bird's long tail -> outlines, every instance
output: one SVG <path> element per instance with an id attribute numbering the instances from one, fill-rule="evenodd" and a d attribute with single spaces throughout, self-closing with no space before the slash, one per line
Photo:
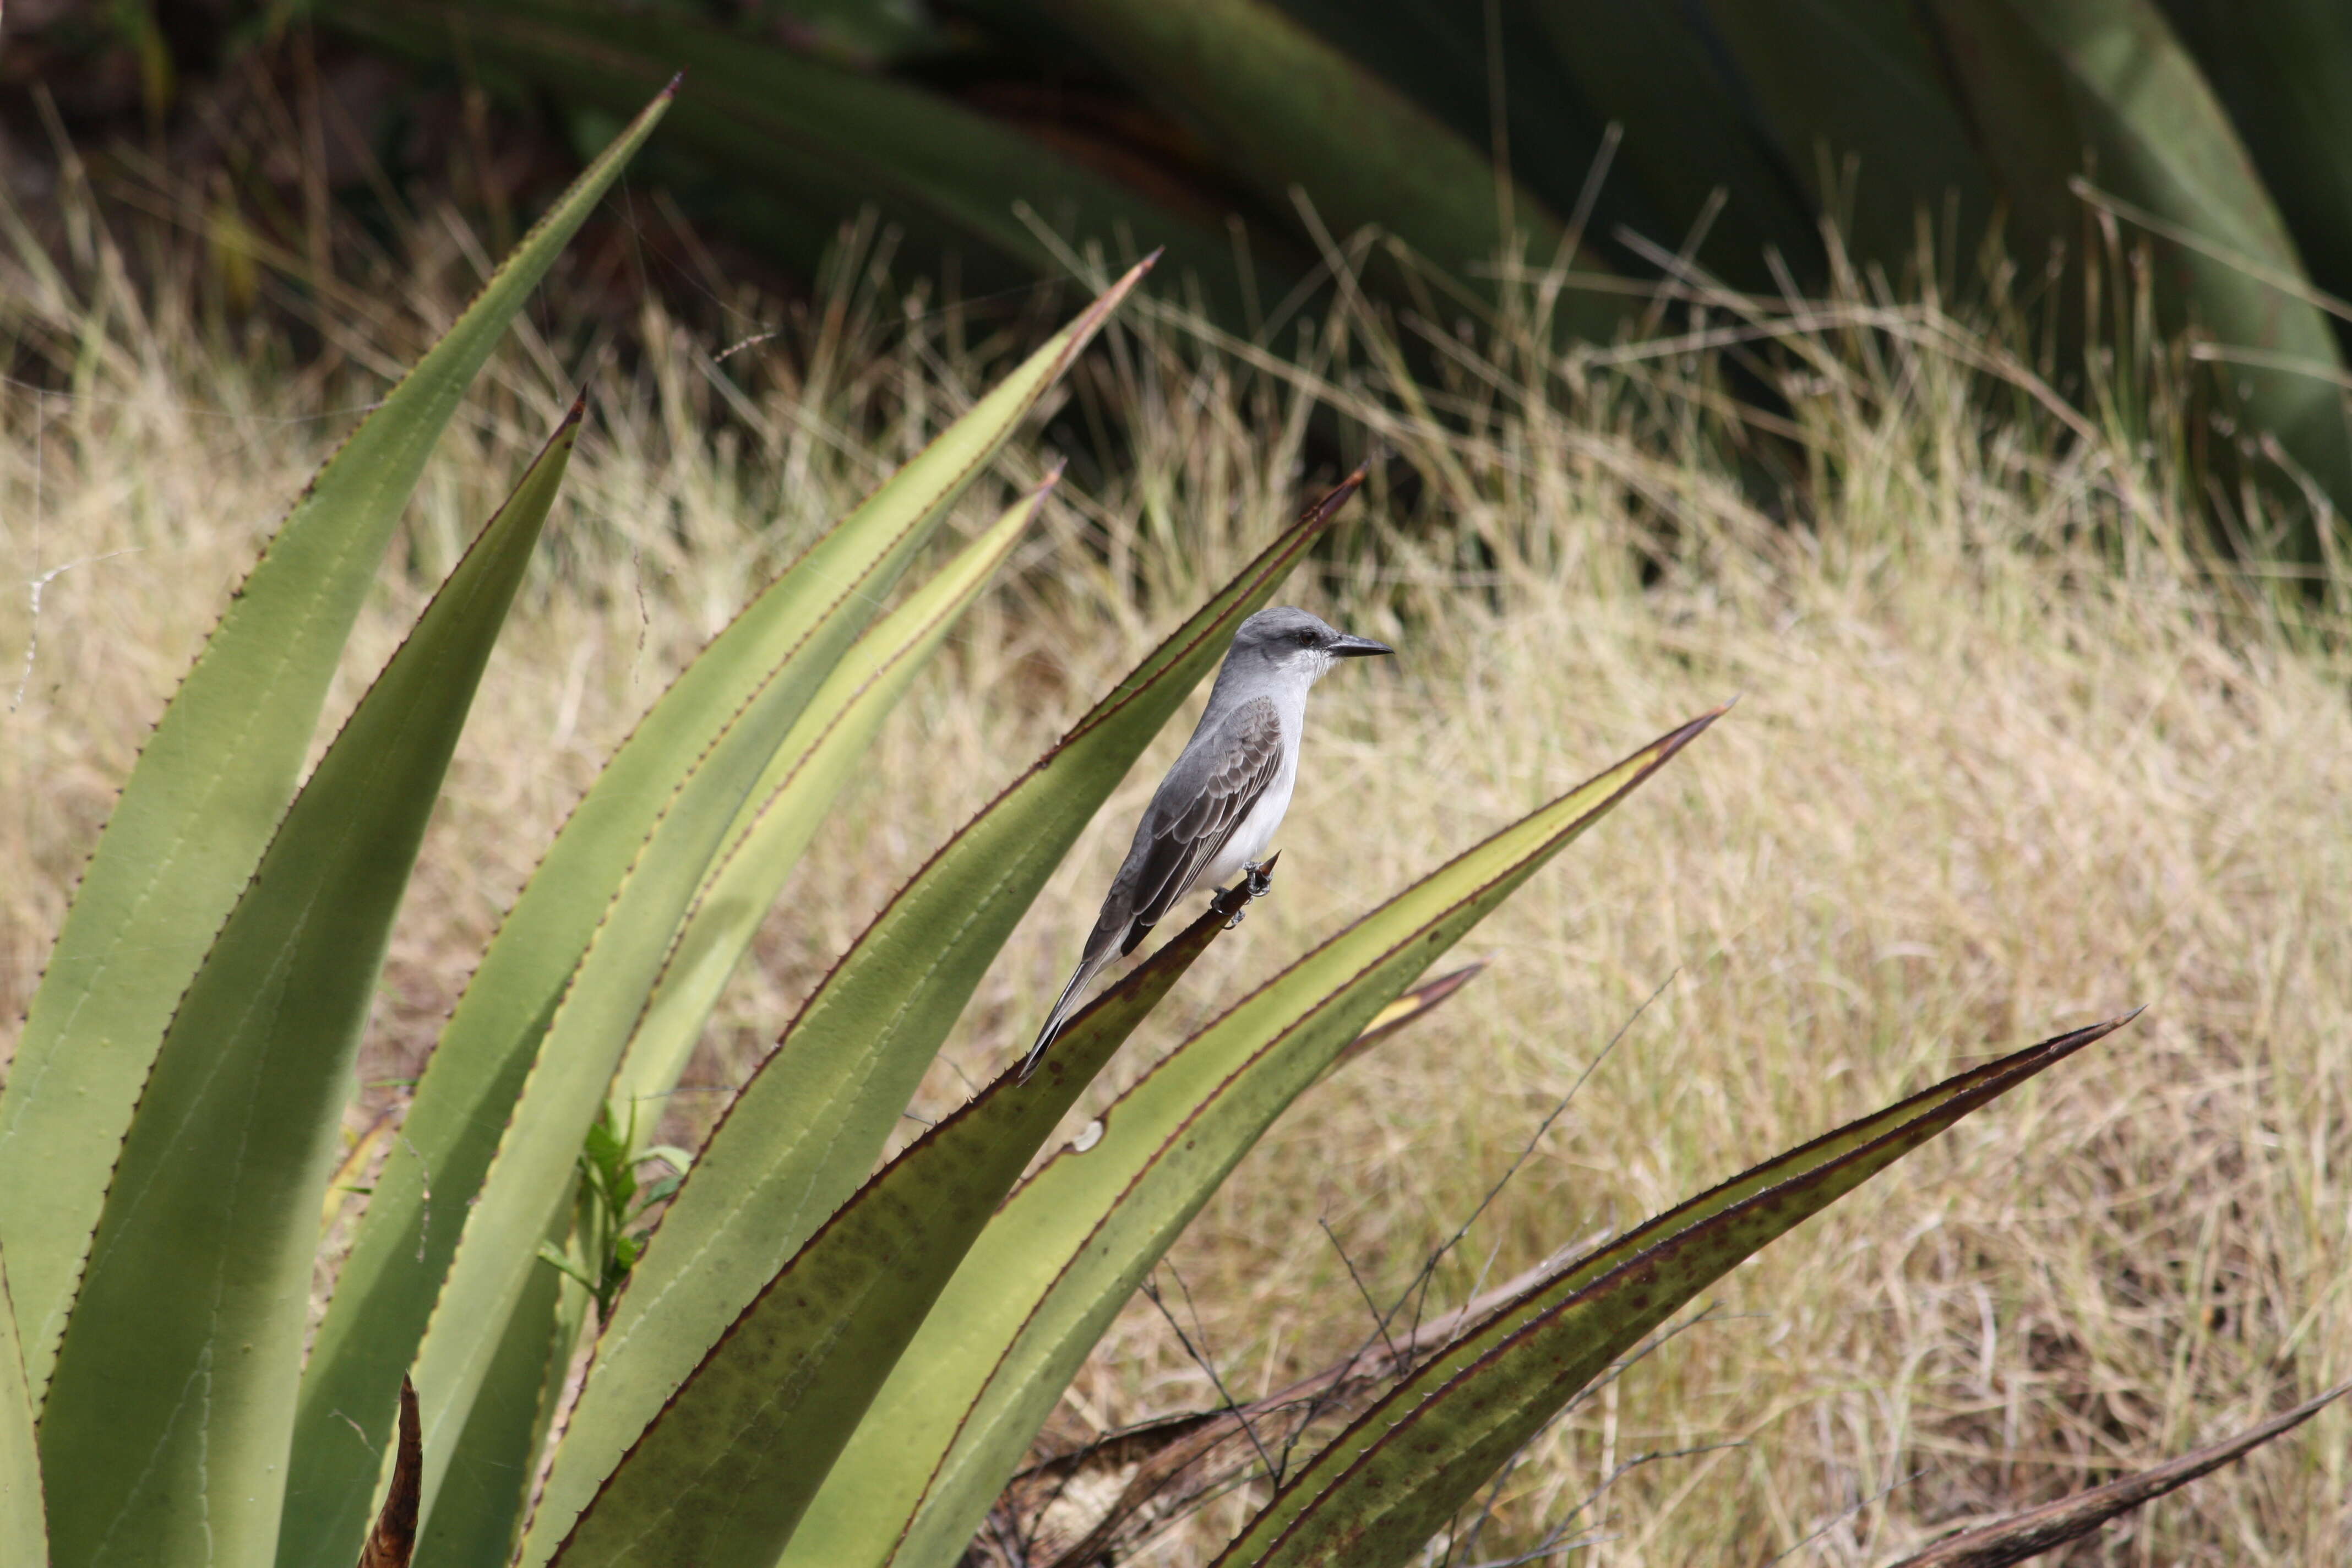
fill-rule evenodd
<path id="1" fill-rule="evenodd" d="M 1071 1014 L 1076 1010 L 1087 986 L 1113 954 L 1108 943 L 1101 945 L 1101 952 L 1095 951 L 1097 944 L 1090 942 L 1088 950 L 1056 1001 L 1034 1043 L 1019 1066 L 1015 1081 L 1025 1082 L 1032 1076 L 1039 1060 L 1059 1033 Z"/>

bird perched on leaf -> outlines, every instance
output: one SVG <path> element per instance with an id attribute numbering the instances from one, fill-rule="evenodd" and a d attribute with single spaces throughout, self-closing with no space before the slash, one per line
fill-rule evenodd
<path id="1" fill-rule="evenodd" d="M 1289 805 L 1296 783 L 1308 689 L 1339 659 L 1393 653 L 1382 643 L 1340 632 L 1307 612 L 1280 605 L 1254 614 L 1238 627 L 1196 731 L 1148 805 L 1076 969 L 1020 1068 L 1025 1080 L 1075 1008 L 1087 984 L 1113 958 L 1129 953 L 1173 906 L 1198 885 L 1215 887 L 1240 873 L 1253 899 L 1266 889 L 1262 860 Z"/>

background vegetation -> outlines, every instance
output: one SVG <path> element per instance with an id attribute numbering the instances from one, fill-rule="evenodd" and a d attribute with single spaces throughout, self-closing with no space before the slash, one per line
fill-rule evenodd
<path id="1" fill-rule="evenodd" d="M 644 172 L 678 208 L 806 283 L 842 223 L 876 211 L 918 271 L 953 270 L 968 298 L 1066 271 L 1088 241 L 1133 256 L 1164 246 L 1163 287 L 1185 290 L 1222 328 L 1286 350 L 1300 314 L 1329 304 L 1338 270 L 1400 310 L 1400 345 L 1426 370 L 1460 318 L 1491 313 L 1506 280 L 1559 266 L 1568 277 L 1553 321 L 1561 337 L 1603 341 L 1655 322 L 1652 285 L 1703 278 L 1782 299 L 1890 284 L 1902 292 L 2001 269 L 2046 331 L 2032 359 L 2045 377 L 2077 384 L 2084 346 L 2147 330 L 2190 334 L 2196 407 L 2178 429 L 2201 502 L 2242 552 L 2310 570 L 2330 540 L 2307 506 L 2251 528 L 2235 489 L 2246 479 L 2352 512 L 2345 300 L 2352 297 L 2352 183 L 2338 152 L 2352 137 L 2352 15 L 2332 0 L 1717 0 L 1632 7 L 1609 1 L 1203 0 L 47 0 L 22 20 L 8 75 L 61 95 L 54 111 L 84 132 L 143 125 L 150 159 L 215 161 L 205 218 L 232 247 L 265 236 L 288 247 L 337 198 L 389 215 L 414 173 L 460 164 L 494 231 L 551 159 L 583 157 L 678 68 L 698 80 Z M 2099 268 L 2143 272 L 2151 316 L 2135 325 L 2094 288 Z M 309 288 L 331 275 L 313 251 Z"/>
<path id="2" fill-rule="evenodd" d="M 1467 835 L 1715 697 L 1744 691 L 1738 720 L 1481 933 L 1489 970 L 1436 1016 L 1342 1071 L 1261 1148 L 1161 1273 L 1169 1313 L 1139 1300 L 1056 1417 L 1061 1438 L 1218 1401 L 1202 1354 L 1243 1399 L 1324 1364 L 1366 1331 L 1349 1269 L 1391 1298 L 1533 1141 L 1534 1152 L 1436 1275 L 1440 1304 L 1517 1270 L 1563 1237 L 1627 1223 L 1755 1158 L 2034 1031 L 2150 1000 L 2140 1026 L 1959 1131 L 1715 1292 L 1715 1310 L 1584 1403 L 1512 1472 L 1482 1560 L 1570 1517 L 1588 1562 L 1710 1562 L 1732 1541 L 1822 1563 L 1871 1563 L 1952 1522 L 2091 1482 L 2281 1407 L 2346 1374 L 2345 1209 L 2352 868 L 2336 803 L 2352 742 L 2333 616 L 2203 571 L 2176 470 L 2075 408 L 2019 405 L 1999 324 L 1944 306 L 1832 300 L 1772 324 L 1805 373 L 1785 380 L 1821 502 L 1792 529 L 1742 499 L 1736 435 L 1707 353 L 1616 355 L 1570 391 L 1505 335 L 1471 342 L 1443 380 L 1405 384 L 1369 315 L 1307 366 L 1234 355 L 1164 312 L 1113 336 L 1054 429 L 1106 477 L 1059 489 L 1025 572 L 982 604 L 898 718 L 800 883 L 845 891 L 819 904 L 787 894 L 670 1115 L 707 1124 L 815 974 L 923 853 L 1292 510 L 1312 409 L 1401 454 L 1307 601 L 1407 650 L 1394 676 L 1328 687 L 1276 897 L 1204 962 L 1197 994 L 1222 997 Z M 566 494 L 455 765 L 379 994 L 352 1129 L 394 1107 L 480 944 L 570 801 L 636 714 L 759 574 L 965 403 L 996 355 L 951 310 L 910 309 L 845 254 L 823 310 L 728 361 L 644 296 L 635 367 L 601 376 Z M 467 279 L 472 239 L 447 213 L 408 238 L 430 281 L 366 322 L 341 374 L 306 382 L 275 343 L 215 331 L 194 264 L 128 290 L 114 239 L 94 227 L 90 265 L 9 274 L 7 331 L 60 388 L 9 385 L 1 499 L 24 594 L 0 609 L 0 646 L 23 652 L 5 722 L 6 1003 L 19 1010 L 114 784 L 257 540 L 373 385 L 361 365 L 411 353 Z M 358 679 L 556 415 L 601 323 L 556 299 L 436 464 L 400 545 L 415 565 L 363 619 L 347 664 Z M 2346 1539 L 2344 1418 L 2141 1515 L 2104 1549 L 2125 1562 L 2315 1562 Z M 929 1115 L 1022 1047 L 1180 723 L 1119 795 L 1002 960 L 916 1113 Z M 1085 450 L 1095 412 L 1127 434 L 1118 454 Z M 2119 372 L 2165 407 L 2160 361 Z M 793 321 L 782 303 L 742 295 L 752 319 Z M 1157 1551 L 1190 1561 L 1183 1522 Z"/>
<path id="3" fill-rule="evenodd" d="M 2123 259 L 2063 376 L 2015 290 L 1963 268 L 1880 287 L 1857 269 L 1780 299 L 1725 292 L 1658 313 L 1655 338 L 1560 355 L 1534 283 L 1439 335 L 1356 290 L 1277 353 L 1166 300 L 1115 327 L 1037 444 L 969 502 L 969 533 L 1055 451 L 1074 460 L 1035 536 L 894 720 L 854 794 L 787 894 L 667 1114 L 680 1138 L 707 1126 L 817 974 L 919 859 L 1281 523 L 1336 453 L 1393 453 L 1300 598 L 1406 651 L 1395 672 L 1325 687 L 1276 897 L 1202 962 L 1193 994 L 1225 997 L 1485 826 L 1524 809 L 1685 713 L 1743 692 L 1735 721 L 1481 931 L 1488 969 L 1440 1013 L 1343 1069 L 1263 1144 L 1118 1326 L 1056 1416 L 1056 1440 L 1275 1390 L 1361 1342 L 1358 1284 L 1392 1300 L 1509 1170 L 1517 1173 L 1434 1275 L 1440 1305 L 2000 1047 L 2147 1000 L 2141 1023 L 1957 1131 L 1725 1282 L 1710 1312 L 1581 1404 L 1511 1471 L 1468 1562 L 1512 1558 L 1568 1521 L 1580 1562 L 1882 1562 L 1950 1525 L 2091 1483 L 2241 1426 L 2347 1376 L 2352 954 L 2341 574 L 2289 594 L 2214 561 L 2208 397 L 2189 346 L 2160 331 L 2155 277 Z M 822 269 L 748 284 L 651 195 L 614 204 L 444 447 L 348 656 L 340 714 L 594 365 L 590 423 L 428 838 L 372 1019 L 353 1137 L 398 1104 L 472 960 L 568 806 L 644 707 L 768 573 L 966 405 L 1052 306 L 909 284 L 874 228 L 835 241 Z M 157 224 L 102 205 L 65 163 L 55 200 L 22 218 L 0 288 L 12 380 L 0 392 L 0 520 L 18 594 L 0 602 L 8 743 L 0 749 L 0 1003 L 19 1015 L 114 787 L 258 541 L 352 416 L 457 310 L 499 239 L 479 199 L 266 232 L 154 165 Z M 2076 1559 L 2144 1563 L 2327 1562 L 2352 1538 L 2341 1411 L 2133 1519 Z M 913 1113 L 932 1116 L 1026 1044 L 1181 720 L 1114 801 L 1001 960 Z M 1159 1561 L 1193 1562 L 1241 1517 L 1226 1500 L 1154 1542 Z M 2292 493 L 2224 489 L 2234 525 L 2284 536 Z M 1186 1025 L 1180 1009 L 1149 1029 L 1096 1093 L 1114 1090 Z"/>

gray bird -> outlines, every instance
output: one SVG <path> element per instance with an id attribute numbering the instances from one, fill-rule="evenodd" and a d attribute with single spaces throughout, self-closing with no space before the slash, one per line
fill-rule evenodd
<path id="1" fill-rule="evenodd" d="M 1019 1069 L 1024 1080 L 1076 1006 L 1087 985 L 1113 958 L 1131 952 L 1153 926 L 1196 885 L 1218 886 L 1238 872 L 1246 875 L 1253 898 L 1265 889 L 1260 863 L 1289 805 L 1296 781 L 1308 689 L 1340 658 L 1393 653 L 1385 644 L 1339 632 L 1305 610 L 1277 605 L 1252 616 L 1238 628 L 1195 732 L 1151 799 L 1084 949 L 1083 956 Z"/>

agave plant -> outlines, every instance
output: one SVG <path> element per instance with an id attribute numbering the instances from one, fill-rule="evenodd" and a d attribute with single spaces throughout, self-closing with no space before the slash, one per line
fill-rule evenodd
<path id="1" fill-rule="evenodd" d="M 972 268 L 1059 275 L 1075 240 L 1162 245 L 1227 326 L 1248 332 L 1360 232 L 1381 231 L 1435 272 L 1375 266 L 1365 283 L 1419 315 L 1493 306 L 1496 270 L 1571 263 L 1578 281 L 1549 307 L 1570 333 L 1608 341 L 1654 282 L 1737 316 L 1744 294 L 1819 293 L 1858 270 L 1933 268 L 1948 289 L 1963 258 L 2004 251 L 2025 279 L 2014 289 L 2105 342 L 2139 333 L 2126 288 L 2103 301 L 2044 277 L 2053 245 L 2109 262 L 2147 245 L 2156 265 L 2139 274 L 2165 329 L 2194 328 L 2222 405 L 2344 513 L 2352 510 L 2352 430 L 2346 414 L 2345 298 L 2352 297 L 2352 184 L 2343 176 L 2352 15 L 2331 0 L 1841 0 L 1630 5 L 1609 0 L 1503 0 L 1485 5 L 1306 0 L 987 0 L 940 26 L 890 0 L 621 5 L 611 0 L 327 0 L 319 15 L 356 36 L 619 113 L 684 63 L 711 93 L 677 128 L 709 168 L 719 216 L 804 266 L 845 217 L 878 205 L 921 258 L 956 249 Z M 2316 531 L 2286 544 L 2306 565 L 2321 559 Z"/>
<path id="2" fill-rule="evenodd" d="M 343 1100 L 392 923 L 475 688 L 565 469 L 577 405 L 444 583 L 307 779 L 299 773 L 336 660 L 427 450 L 528 291 L 669 105 L 665 93 L 609 147 L 315 479 L 235 597 L 129 778 L 53 951 L 0 1102 L 0 1550 L 12 1563 L 744 1564 L 954 1563 L 991 1515 L 1067 1380 L 1149 1269 L 1286 1106 L 1353 1049 L 1433 1005 L 1456 980 L 1414 984 L 1467 931 L 1715 721 L 1696 717 L 1454 858 L 1310 951 L 1160 1060 L 1077 1142 L 1034 1160 L 1100 1068 L 1222 931 L 1236 906 L 1223 899 L 1081 1013 L 1030 1081 L 1003 1075 L 876 1172 L 893 1125 L 992 958 L 1094 810 L 1357 487 L 1325 495 L 934 855 L 841 957 L 701 1150 L 664 1154 L 684 1174 L 640 1257 L 632 1176 L 650 1130 L 609 1110 L 661 1099 L 783 879 L 912 675 L 1003 563 L 1045 492 L 1026 495 L 883 615 L 875 607 L 1140 274 L 1121 279 L 756 596 L 656 703 L 577 806 L 488 946 L 425 1068 L 306 1355 L 305 1309 Z M 1594 1251 L 1538 1273 L 1413 1345 L 1351 1424 L 1283 1480 L 1223 1562 L 1400 1563 L 1577 1391 L 1727 1268 L 1957 1121 L 2117 1026 L 2109 1021 L 1981 1067 L 1763 1165 Z M 591 1311 L 593 1352 L 557 1441 L 550 1436 Z"/>

